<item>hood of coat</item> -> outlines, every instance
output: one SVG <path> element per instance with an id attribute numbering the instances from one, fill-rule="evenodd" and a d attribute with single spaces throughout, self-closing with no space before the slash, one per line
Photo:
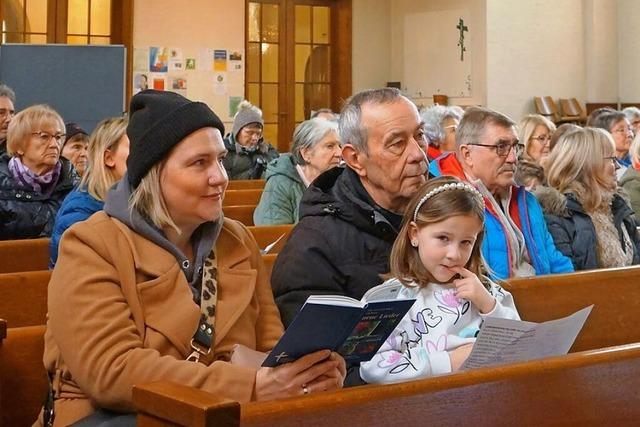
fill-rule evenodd
<path id="1" fill-rule="evenodd" d="M 636 170 L 632 165 L 631 167 L 627 168 L 625 172 L 620 179 L 619 183 L 621 187 L 622 186 L 626 185 L 626 184 L 634 182 L 635 184 L 640 186 L 640 171 Z"/>
<path id="2" fill-rule="evenodd" d="M 577 212 L 578 213 L 586 214 L 586 212 L 575 194 L 571 193 L 567 193 L 563 194 L 554 188 L 547 186 L 538 186 L 534 192 L 534 194 L 538 200 L 545 214 L 568 217 Z M 617 222 L 621 218 L 632 213 L 629 203 L 629 196 L 623 188 L 618 187 L 614 195 L 612 202 L 611 209 Z"/>
<path id="3" fill-rule="evenodd" d="M 356 173 L 348 167 L 335 167 L 325 172 L 315 179 L 304 194 L 300 204 L 300 220 L 308 216 L 333 216 L 351 224 L 361 230 L 386 240 L 393 241 L 399 230 L 383 215 L 383 210 L 361 195 L 366 193 Z M 397 222 L 401 222 L 400 216 Z"/>
<path id="4" fill-rule="evenodd" d="M 276 158 L 267 164 L 267 168 L 265 174 L 265 179 L 267 180 L 273 176 L 282 175 L 293 180 L 298 182 L 303 183 L 301 178 L 299 175 L 290 153 L 285 153 Z"/>

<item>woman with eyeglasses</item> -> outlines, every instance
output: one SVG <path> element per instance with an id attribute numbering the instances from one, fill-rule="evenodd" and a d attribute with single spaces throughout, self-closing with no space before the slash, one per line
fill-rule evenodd
<path id="1" fill-rule="evenodd" d="M 634 213 L 616 184 L 616 169 L 618 168 L 615 144 L 610 134 L 601 129 L 593 128 L 585 128 L 567 132 L 561 137 L 549 157 L 546 172 L 549 187 L 539 187 L 535 193 L 543 209 L 548 227 L 558 250 L 571 259 L 576 270 L 630 266 L 640 263 L 640 238 Z"/>
<path id="2" fill-rule="evenodd" d="M 539 115 L 527 115 L 521 121 L 518 126 L 519 132 L 519 139 L 524 145 L 524 149 L 518 160 L 518 167 L 516 172 L 515 179 L 518 185 L 524 186 L 529 190 L 533 190 L 539 185 L 544 183 L 544 166 L 549 155 L 551 138 L 556 129 L 555 125 L 549 120 L 543 116 Z"/>
<path id="3" fill-rule="evenodd" d="M 51 235 L 56 214 L 62 201 L 73 188 L 78 177 L 70 162 L 60 156 L 62 143 L 65 136 L 65 125 L 59 114 L 47 105 L 35 105 L 20 112 L 12 120 L 8 128 L 7 145 L 7 152 L 0 155 L 0 240 L 46 237 Z"/>
<path id="4" fill-rule="evenodd" d="M 623 112 L 615 110 L 606 111 L 599 115 L 592 121 L 591 126 L 594 127 L 604 129 L 612 135 L 615 146 L 615 156 L 620 167 L 617 172 L 617 178 L 620 178 L 631 164 L 631 159 L 629 154 L 629 150 L 634 136 L 633 130 L 629 121 Z"/>

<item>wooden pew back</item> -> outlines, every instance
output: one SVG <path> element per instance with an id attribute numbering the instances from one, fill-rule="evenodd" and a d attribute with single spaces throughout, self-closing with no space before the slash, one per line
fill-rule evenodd
<path id="1" fill-rule="evenodd" d="M 250 205 L 257 205 L 260 200 L 263 190 L 264 189 L 245 189 L 241 190 L 226 190 L 223 201 L 223 206 Z"/>
<path id="2" fill-rule="evenodd" d="M 640 342 L 640 330 L 637 326 L 640 315 L 640 266 L 623 268 L 585 271 L 570 274 L 539 276 L 530 278 L 510 279 L 504 286 L 513 296 L 521 318 L 528 321 L 539 322 L 563 317 L 589 305 L 596 304 L 571 349 L 572 352 L 595 349 L 617 345 Z"/>
<path id="3" fill-rule="evenodd" d="M 228 185 L 227 190 L 236 190 L 257 189 L 264 189 L 266 182 L 263 178 L 258 180 L 230 180 Z"/>
<path id="4" fill-rule="evenodd" d="M 48 381 L 42 358 L 44 347 L 44 339 L 45 325 L 6 329 L 6 338 L 0 339 L 0 426 L 30 426 L 35 421 L 44 402 L 48 388 Z M 0 318 L 0 329 L 6 328 L 6 321 Z"/>
<path id="5" fill-rule="evenodd" d="M 0 273 L 9 273 L 25 271 L 47 270 L 49 261 L 49 238 L 41 238 L 39 239 L 9 240 L 5 241 L 0 241 Z"/>
<path id="6" fill-rule="evenodd" d="M 248 228 L 252 234 L 261 249 L 263 249 L 268 245 L 278 240 L 277 242 L 268 253 L 277 253 L 282 249 L 288 238 L 294 226 L 295 225 L 273 225 L 271 226 L 249 226 Z"/>
<path id="7" fill-rule="evenodd" d="M 606 423 L 613 425 L 633 425 L 640 416 L 640 407 L 637 403 L 637 391 L 640 386 L 640 343 L 608 349 L 578 353 L 523 363 L 481 369 L 409 382 L 387 385 L 373 385 L 276 401 L 239 404 L 232 401 L 220 399 L 207 393 L 174 384 L 158 383 L 135 387 L 133 394 L 134 403 L 138 409 L 138 425 L 142 427 L 154 425 L 229 426 L 324 426 L 332 420 L 342 425 L 395 425 L 410 422 L 421 422 L 447 426 L 458 426 L 471 422 L 475 425 L 511 425 L 528 426 L 551 425 L 596 425 Z"/>
<path id="8" fill-rule="evenodd" d="M 12 273 L 0 274 L 0 317 L 6 320 L 11 327 L 18 327 L 40 325 L 46 324 L 47 302 L 47 289 L 50 277 L 50 271 L 45 270 L 43 271 L 33 271 L 17 273 Z"/>
<path id="9" fill-rule="evenodd" d="M 254 226 L 253 216 L 254 210 L 255 212 L 256 205 L 239 205 L 237 206 L 223 206 L 223 211 L 225 216 L 229 218 L 237 220 L 247 226 Z"/>

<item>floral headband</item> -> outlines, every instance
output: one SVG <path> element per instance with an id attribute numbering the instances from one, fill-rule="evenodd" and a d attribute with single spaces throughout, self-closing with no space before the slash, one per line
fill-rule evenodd
<path id="1" fill-rule="evenodd" d="M 466 183 L 460 182 L 455 183 L 449 183 L 439 186 L 428 192 L 425 196 L 421 198 L 416 207 L 414 212 L 413 219 L 414 222 L 417 221 L 418 212 L 421 207 L 427 200 L 436 195 L 443 192 L 451 190 L 461 190 L 466 191 L 477 197 L 481 204 L 484 211 L 485 206 L 484 199 L 481 193 L 476 189 L 472 186 Z"/>

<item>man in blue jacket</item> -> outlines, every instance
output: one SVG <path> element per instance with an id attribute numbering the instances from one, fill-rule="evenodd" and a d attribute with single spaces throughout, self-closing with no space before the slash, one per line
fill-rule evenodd
<path id="1" fill-rule="evenodd" d="M 452 175 L 472 183 L 484 195 L 486 207 L 485 212 L 485 235 L 481 250 L 493 278 L 502 279 L 556 273 L 573 272 L 571 260 L 558 251 L 547 228 L 540 205 L 534 196 L 523 188 L 515 185 L 514 180 L 518 153 L 522 146 L 518 140 L 514 122 L 502 114 L 485 108 L 473 108 L 467 110 L 458 128 L 456 136 L 456 151 L 444 154 L 430 163 L 430 172 L 434 175 Z"/>

